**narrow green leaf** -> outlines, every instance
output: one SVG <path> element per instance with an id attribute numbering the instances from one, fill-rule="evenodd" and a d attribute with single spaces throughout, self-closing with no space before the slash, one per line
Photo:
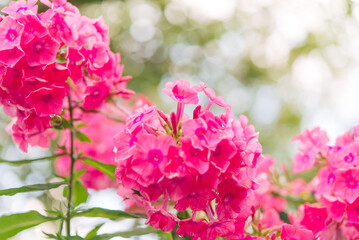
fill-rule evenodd
<path id="1" fill-rule="evenodd" d="M 84 240 L 89 240 L 93 237 L 96 236 L 96 235 L 98 231 L 104 224 L 103 222 L 102 224 L 98 225 L 93 229 L 85 236 Z"/>
<path id="2" fill-rule="evenodd" d="M 88 193 L 86 189 L 81 183 L 80 181 L 76 181 L 74 185 L 73 193 L 73 197 L 72 199 L 75 207 L 81 204 L 82 203 L 86 202 L 88 197 Z"/>
<path id="3" fill-rule="evenodd" d="M 143 214 L 128 213 L 118 210 L 112 210 L 101 208 L 92 208 L 87 210 L 76 212 L 74 213 L 74 217 L 100 217 L 107 218 L 113 220 L 121 218 L 145 218 L 147 217 Z"/>
<path id="4" fill-rule="evenodd" d="M 109 234 L 104 234 L 98 235 L 88 239 L 89 240 L 109 240 L 115 237 L 119 237 L 128 238 L 134 236 L 146 235 L 147 234 L 160 232 L 158 231 L 161 231 L 152 227 L 148 227 L 146 228 L 137 228 L 131 231 L 125 232 L 120 232 Z"/>
<path id="5" fill-rule="evenodd" d="M 59 154 L 51 156 L 45 157 L 34 159 L 30 159 L 20 160 L 12 161 L 8 160 L 0 159 L 0 163 L 5 163 L 14 165 L 18 165 L 27 164 L 38 161 L 48 160 L 55 159 L 55 158 L 67 155 L 66 153 L 62 153 L 64 154 Z"/>
<path id="6" fill-rule="evenodd" d="M 75 131 L 75 138 L 82 142 L 86 142 L 91 143 L 91 139 L 85 134 L 79 131 Z"/>
<path id="7" fill-rule="evenodd" d="M 78 180 L 87 170 L 88 169 L 83 169 L 79 171 L 74 174 L 73 178 L 74 180 Z"/>
<path id="8" fill-rule="evenodd" d="M 59 218 L 52 218 L 44 216 L 39 213 L 35 211 L 30 211 L 28 212 L 9 215 L 5 215 L 0 217 L 0 239 L 6 239 L 13 236 L 22 231 L 48 221 L 56 220 Z"/>
<path id="9" fill-rule="evenodd" d="M 116 167 L 115 165 L 105 164 L 95 160 L 87 158 L 83 158 L 85 159 L 80 159 L 86 164 L 92 166 L 103 173 L 110 177 L 111 179 L 116 180 L 115 177 L 115 171 Z"/>
<path id="10" fill-rule="evenodd" d="M 6 195 L 10 196 L 14 195 L 18 193 L 28 192 L 39 191 L 47 190 L 59 187 L 60 186 L 66 184 L 66 182 L 57 182 L 59 183 L 55 183 L 39 184 L 23 186 L 18 188 L 12 188 L 8 189 L 0 190 L 0 195 Z"/>

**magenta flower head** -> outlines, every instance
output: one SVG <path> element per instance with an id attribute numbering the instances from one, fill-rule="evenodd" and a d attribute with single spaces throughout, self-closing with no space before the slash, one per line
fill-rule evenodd
<path id="1" fill-rule="evenodd" d="M 38 0 L 22 0 L 18 1 L 11 1 L 8 6 L 1 10 L 6 16 L 1 16 L 0 25 L 0 80 L 1 103 L 4 107 L 4 111 L 15 119 L 9 128 L 16 142 L 20 143 L 22 150 L 27 151 L 27 145 L 35 145 L 48 146 L 53 133 L 47 128 L 51 128 L 50 119 L 56 115 L 62 114 L 63 107 L 68 105 L 67 96 L 71 97 L 72 105 L 85 111 L 98 110 L 104 107 L 106 102 L 115 96 L 128 99 L 134 93 L 126 88 L 127 82 L 132 78 L 122 76 L 123 68 L 120 64 L 120 56 L 112 52 L 109 47 L 108 29 L 100 19 L 92 20 L 80 15 L 78 9 L 66 0 L 45 0 L 39 1 L 49 8 L 38 14 Z M 47 127 L 33 127 L 33 124 L 26 124 L 37 120 Z"/>
<path id="2" fill-rule="evenodd" d="M 248 121 L 243 115 L 239 120 L 233 118 L 229 107 L 222 98 L 216 96 L 213 90 L 207 88 L 203 82 L 198 86 L 191 87 L 189 81 L 179 80 L 167 83 L 164 92 L 178 104 L 177 111 L 167 115 L 154 106 L 139 109 L 126 121 L 126 128 L 121 131 L 115 139 L 116 143 L 115 149 L 117 165 L 116 178 L 128 192 L 125 197 L 135 201 L 146 210 L 150 225 L 165 231 L 170 231 L 178 224 L 178 234 L 182 236 L 186 235 L 198 239 L 216 239 L 216 237 L 232 237 L 243 233 L 245 220 L 253 213 L 254 197 L 253 191 L 258 185 L 254 181 L 258 164 L 262 161 L 261 146 L 253 126 L 247 125 Z M 198 104 L 199 99 L 198 94 L 203 94 L 210 100 L 206 106 L 196 106 L 192 117 L 186 115 L 183 110 L 187 104 Z M 214 103 L 224 110 L 217 116 L 209 110 Z M 186 212 L 187 217 L 177 218 L 172 216 L 173 211 Z"/>

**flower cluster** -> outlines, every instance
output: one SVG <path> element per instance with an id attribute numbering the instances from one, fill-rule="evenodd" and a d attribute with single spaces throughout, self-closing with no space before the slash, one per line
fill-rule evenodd
<path id="1" fill-rule="evenodd" d="M 131 78 L 122 76 L 123 66 L 119 65 L 120 61 L 120 56 L 109 49 L 108 29 L 101 18 L 94 20 L 81 16 L 77 8 L 65 0 L 41 0 L 42 3 L 49 7 L 45 12 L 38 13 L 37 0 L 11 1 L 9 5 L 1 10 L 6 16 L 0 16 L 0 102 L 4 107 L 4 111 L 14 119 L 8 130 L 23 151 L 27 150 L 28 144 L 49 147 L 48 138 L 52 136 L 52 132 L 44 130 L 51 128 L 50 119 L 54 116 L 62 113 L 66 96 L 71 95 L 72 104 L 85 110 L 99 109 L 109 97 L 114 96 L 125 98 L 129 97 L 133 92 L 126 88 L 126 82 Z"/>
<path id="2" fill-rule="evenodd" d="M 318 174 L 311 182 L 311 187 L 317 201 L 317 203 L 313 204 L 306 203 L 302 209 L 303 216 L 295 220 L 318 236 L 322 237 L 322 239 L 329 239 L 329 236 L 343 236 L 347 239 L 359 239 L 359 126 L 355 126 L 353 132 L 349 131 L 336 139 L 335 145 L 332 146 L 328 145 L 328 138 L 326 132 L 317 127 L 311 130 L 308 130 L 294 139 L 300 141 L 300 152 L 294 157 L 293 172 L 298 172 L 310 169 L 316 166 L 320 167 Z"/>
<path id="3" fill-rule="evenodd" d="M 115 148 L 117 164 L 116 177 L 125 189 L 121 191 L 125 197 L 134 200 L 136 204 L 145 209 L 150 224 L 159 229 L 170 231 L 178 224 L 177 233 L 181 236 L 185 235 L 199 239 L 214 240 L 218 236 L 233 239 L 243 234 L 245 221 L 252 213 L 254 202 L 254 191 L 258 186 L 255 180 L 257 167 L 262 160 L 262 148 L 258 141 L 258 135 L 245 116 L 240 116 L 240 120 L 234 119 L 229 105 L 203 83 L 192 88 L 186 80 L 178 80 L 174 82 L 168 82 L 163 91 L 177 103 L 177 111 L 166 115 L 154 106 L 147 106 L 141 109 L 127 120 L 125 128 L 115 137 Z M 198 105 L 200 92 L 204 93 L 210 102 L 204 107 Z M 184 113 L 185 105 L 196 104 L 191 118 Z M 217 115 L 210 111 L 211 105 L 217 105 L 225 111 Z"/>

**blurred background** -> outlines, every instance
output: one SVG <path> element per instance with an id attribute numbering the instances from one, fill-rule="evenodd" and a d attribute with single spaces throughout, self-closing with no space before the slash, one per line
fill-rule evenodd
<path id="1" fill-rule="evenodd" d="M 121 53 L 126 75 L 132 75 L 133 79 L 129 84 L 129 88 L 145 95 L 165 111 L 173 109 L 174 105 L 168 103 L 169 98 L 161 92 L 165 82 L 183 78 L 195 84 L 203 81 L 231 104 L 235 115 L 246 114 L 259 133 L 264 153 L 273 155 L 279 162 L 289 163 L 297 147 L 292 142 L 292 138 L 304 130 L 318 125 L 327 131 L 332 143 L 337 136 L 359 123 L 359 1 L 341 0 L 265 0 L 114 0 L 75 0 L 70 2 L 78 6 L 82 14 L 92 18 L 102 17 L 110 30 L 112 51 Z M 24 183 L 29 184 L 43 182 L 52 174 L 47 170 L 52 166 L 46 162 L 20 167 L 0 166 L 0 188 L 16 187 Z M 0 113 L 0 137 L 1 157 L 8 159 L 19 159 L 47 153 L 33 147 L 28 155 L 22 154 L 3 130 L 11 119 Z M 26 205 L 42 207 L 37 194 L 20 194 L 13 197 L 0 197 L 0 213 L 4 213 L 23 210 Z M 100 205 L 104 203 L 115 209 L 123 209 L 123 204 L 116 195 L 115 189 L 97 192 L 86 204 Z M 41 231 L 29 230 L 24 235 L 40 234 L 33 238 L 40 239 Z M 0 0 L 0 9 L 9 2 Z M 16 239 L 23 239 L 20 234 Z"/>

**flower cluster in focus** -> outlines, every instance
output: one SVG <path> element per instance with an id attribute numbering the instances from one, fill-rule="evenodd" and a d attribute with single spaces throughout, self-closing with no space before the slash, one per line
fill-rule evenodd
<path id="1" fill-rule="evenodd" d="M 253 212 L 254 200 L 254 190 L 259 186 L 255 181 L 258 163 L 262 161 L 262 148 L 258 141 L 258 135 L 245 116 L 241 116 L 239 120 L 234 119 L 229 105 L 203 83 L 192 88 L 186 80 L 180 80 L 168 83 L 163 91 L 177 103 L 177 111 L 168 115 L 162 112 L 154 106 L 145 106 L 127 120 L 125 128 L 115 138 L 115 148 L 117 164 L 116 175 L 118 182 L 122 183 L 121 195 L 133 201 L 145 210 L 150 224 L 154 227 L 166 231 L 172 231 L 178 223 L 177 233 L 181 236 L 187 235 L 196 239 L 214 240 L 218 236 L 233 239 L 243 234 L 245 222 Z M 197 105 L 199 101 L 198 93 L 204 93 L 208 99 L 208 104 L 204 107 Z M 184 107 L 190 104 L 196 105 L 191 117 L 184 114 Z M 222 108 L 225 112 L 216 115 L 209 109 L 214 104 Z"/>
<path id="2" fill-rule="evenodd" d="M 52 127 L 50 123 L 51 118 L 62 113 L 64 107 L 68 106 L 66 97 L 71 95 L 71 104 L 86 111 L 98 109 L 112 96 L 127 98 L 134 93 L 126 88 L 126 84 L 131 78 L 122 76 L 123 68 L 120 64 L 120 56 L 109 49 L 108 29 L 101 18 L 93 20 L 81 15 L 76 7 L 64 0 L 41 0 L 48 8 L 45 12 L 38 13 L 37 0 L 11 1 L 9 5 L 1 10 L 5 15 L 0 15 L 0 100 L 5 112 L 14 118 L 8 130 L 22 150 L 26 152 L 29 143 L 34 146 L 49 147 L 49 139 L 54 133 L 45 130 Z"/>

